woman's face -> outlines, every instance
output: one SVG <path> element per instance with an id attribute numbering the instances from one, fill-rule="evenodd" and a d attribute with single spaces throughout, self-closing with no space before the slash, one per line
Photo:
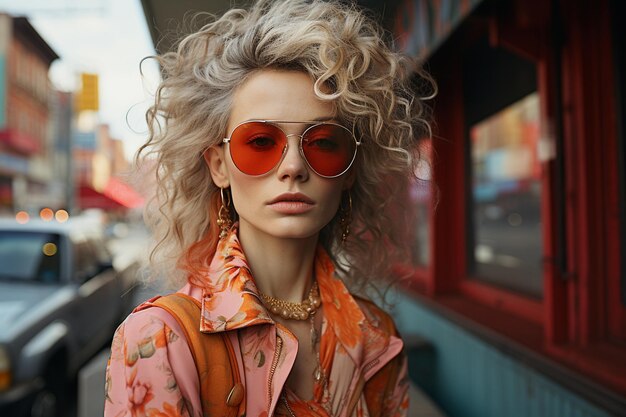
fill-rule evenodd
<path id="1" fill-rule="evenodd" d="M 240 233 L 259 233 L 280 238 L 307 238 L 316 237 L 320 230 L 331 221 L 338 209 L 342 194 L 353 182 L 351 171 L 337 178 L 323 178 L 311 170 L 299 152 L 299 136 L 288 136 L 288 150 L 279 164 L 267 173 L 260 176 L 250 176 L 240 171 L 234 164 L 230 154 L 230 144 L 210 149 L 205 155 L 215 183 L 222 188 L 230 185 L 234 206 L 239 216 Z M 311 121 L 315 120 L 334 121 L 334 106 L 330 103 L 319 100 L 314 94 L 313 82 L 305 73 L 293 71 L 262 70 L 250 76 L 237 90 L 233 98 L 232 112 L 229 120 L 228 135 L 240 123 L 251 120 Z M 299 123 L 277 124 L 289 135 L 300 135 L 309 125 Z"/>

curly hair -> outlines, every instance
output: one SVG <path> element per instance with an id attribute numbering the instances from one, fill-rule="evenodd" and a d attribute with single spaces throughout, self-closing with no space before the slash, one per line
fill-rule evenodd
<path id="1" fill-rule="evenodd" d="M 352 209 L 351 235 L 342 245 L 339 214 L 320 232 L 320 240 L 337 265 L 339 274 L 355 289 L 375 278 L 387 276 L 394 259 L 407 256 L 406 227 L 399 212 L 410 213 L 398 203 L 405 196 L 419 158 L 417 141 L 431 134 L 424 100 L 434 92 L 434 83 L 413 59 L 393 51 L 384 40 L 385 34 L 375 22 L 355 6 L 333 1 L 284 0 L 280 1 L 260 0 L 248 10 L 234 9 L 217 18 L 211 17 L 209 23 L 180 41 L 175 51 L 154 57 L 161 66 L 163 79 L 156 92 L 154 103 L 146 114 L 150 137 L 137 153 L 137 162 L 152 155 L 157 157 L 157 192 L 146 208 L 146 222 L 152 229 L 156 239 L 150 258 L 152 269 L 177 281 L 201 279 L 216 248 L 218 231 L 215 221 L 220 202 L 219 189 L 213 182 L 201 154 L 208 148 L 219 144 L 225 134 L 235 90 L 255 71 L 270 69 L 303 71 L 313 78 L 316 97 L 333 103 L 342 122 L 353 130 L 362 143 L 354 165 L 355 181 L 351 189 Z"/>

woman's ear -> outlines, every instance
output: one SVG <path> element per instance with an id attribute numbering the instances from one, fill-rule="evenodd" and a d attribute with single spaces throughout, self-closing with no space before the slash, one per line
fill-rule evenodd
<path id="1" fill-rule="evenodd" d="M 212 146 L 203 153 L 203 156 L 209 170 L 214 183 L 221 188 L 225 188 L 229 186 L 228 171 L 225 158 L 224 148 L 220 146 Z"/>

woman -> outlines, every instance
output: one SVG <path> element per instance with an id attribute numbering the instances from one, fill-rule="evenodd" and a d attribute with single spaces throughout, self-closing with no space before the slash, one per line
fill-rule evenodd
<path id="1" fill-rule="evenodd" d="M 410 83 L 418 78 L 413 64 L 384 45 L 379 27 L 352 7 L 331 2 L 293 0 L 257 2 L 250 11 L 232 10 L 183 40 L 176 51 L 157 58 L 165 75 L 148 116 L 151 136 L 140 152 L 158 155 L 156 207 L 147 218 L 159 240 L 151 255 L 152 266 L 161 275 L 185 283 L 179 292 L 202 302 L 202 317 L 198 326 L 201 332 L 226 334 L 237 357 L 237 367 L 244 384 L 246 416 L 371 416 L 372 396 L 386 394 L 376 412 L 386 416 L 405 415 L 408 406 L 406 368 L 401 342 L 385 314 L 371 303 L 348 293 L 345 283 L 356 287 L 387 272 L 400 237 L 392 230 L 388 207 L 391 197 L 406 188 L 417 159 L 415 138 L 429 134 L 420 97 L 415 97 Z M 162 308 L 146 308 L 132 313 L 116 332 L 107 377 L 106 416 L 201 416 L 202 410 L 197 371 L 189 345 L 177 321 Z M 394 363 L 398 371 L 368 391 L 367 382 Z"/>

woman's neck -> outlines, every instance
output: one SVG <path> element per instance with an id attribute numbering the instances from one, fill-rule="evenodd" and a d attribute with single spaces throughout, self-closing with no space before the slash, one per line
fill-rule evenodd
<path id="1" fill-rule="evenodd" d="M 318 237 L 317 235 L 304 239 L 290 239 L 274 237 L 251 228 L 239 227 L 239 240 L 258 289 L 264 294 L 287 301 L 301 302 L 310 289 L 313 281 L 313 265 Z"/>

